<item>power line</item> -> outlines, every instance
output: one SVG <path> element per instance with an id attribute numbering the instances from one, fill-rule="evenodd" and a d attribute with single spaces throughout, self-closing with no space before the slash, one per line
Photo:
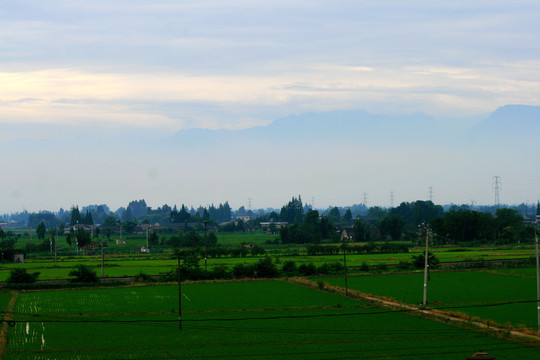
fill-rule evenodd
<path id="1" fill-rule="evenodd" d="M 366 312 L 353 312 L 341 313 L 319 314 L 287 315 L 250 317 L 218 318 L 182 319 L 183 322 L 191 322 L 195 323 L 206 322 L 231 322 L 240 321 L 263 320 L 297 319 L 354 316 L 366 316 L 397 313 L 414 313 L 420 311 L 416 309 L 403 309 L 393 310 L 389 310 L 385 310 Z M 177 322 L 177 319 L 136 319 L 132 320 L 110 319 L 98 319 L 94 320 L 90 319 L 45 319 L 50 315 L 32 315 L 24 314 L 33 318 L 29 319 L 11 320 L 15 322 L 42 323 L 50 322 L 48 323 L 138 323 L 151 322 L 160 323 Z M 435 310 L 455 309 L 476 308 L 481 308 L 503 306 L 515 304 L 539 303 L 539 300 L 515 300 L 517 301 L 463 305 L 440 306 L 428 308 Z M 129 316 L 148 315 L 144 313 L 138 314 L 123 314 L 120 316 Z M 103 313 L 95 316 L 105 316 Z M 119 316 L 110 313 L 109 316 Z M 162 314 L 172 314 L 169 312 Z M 304 311 L 307 309 L 300 309 Z M 12 315 L 19 315 L 15 313 Z"/>

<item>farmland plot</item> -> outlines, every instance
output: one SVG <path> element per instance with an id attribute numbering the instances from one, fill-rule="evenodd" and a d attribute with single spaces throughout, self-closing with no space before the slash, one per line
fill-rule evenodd
<path id="1" fill-rule="evenodd" d="M 462 271 L 458 272 L 432 272 L 428 284 L 428 302 L 432 308 L 441 308 L 451 311 L 457 311 L 505 325 L 536 327 L 536 280 L 531 277 L 526 277 L 519 275 L 513 276 L 513 272 L 501 273 L 477 271 Z M 423 297 L 423 289 L 424 277 L 423 273 L 411 273 L 409 274 L 396 274 L 350 277 L 348 283 L 349 288 L 370 294 L 388 297 L 409 304 L 421 304 Z M 344 286 L 344 278 L 328 278 L 322 280 L 337 286 Z M 522 275 L 522 270 L 516 272 Z"/>
<path id="2" fill-rule="evenodd" d="M 178 288 L 174 286 L 160 286 L 32 292 L 20 293 L 14 311 L 15 326 L 9 329 L 6 359 L 158 359 L 162 358 L 203 359 L 237 358 L 254 359 L 393 359 L 400 357 L 415 359 L 462 359 L 481 348 L 501 358 L 537 359 L 540 355 L 538 349 L 493 338 L 481 333 L 477 333 L 397 312 L 373 307 L 351 299 L 279 281 L 255 281 L 223 283 L 182 285 L 182 330 L 178 330 Z"/>

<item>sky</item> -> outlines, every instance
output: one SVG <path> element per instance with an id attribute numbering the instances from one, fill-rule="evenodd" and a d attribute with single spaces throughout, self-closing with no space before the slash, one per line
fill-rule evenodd
<path id="1" fill-rule="evenodd" d="M 156 186 L 137 180 L 137 187 L 122 187 L 103 197 L 118 178 L 129 182 L 121 168 L 110 168 L 108 175 L 87 173 L 70 154 L 72 149 L 56 149 L 61 159 L 49 160 L 35 141 L 66 139 L 85 133 L 98 139 L 116 134 L 159 140 L 185 129 L 243 129 L 267 124 L 288 115 L 356 109 L 389 116 L 422 113 L 442 119 L 471 117 L 489 113 L 506 104 L 540 105 L 540 4 L 536 1 L 337 1 L 299 0 L 277 1 L 164 1 L 101 1 L 46 1 L 2 0 L 0 6 L 0 139 L 5 160 L 0 181 L 0 212 L 65 208 L 77 204 L 109 203 L 113 208 L 144 197 L 153 207 L 176 201 L 196 205 L 229 200 L 235 208 L 246 204 L 250 196 L 255 207 L 278 207 L 305 189 L 315 189 L 304 176 L 270 195 L 265 178 L 248 175 L 260 188 L 252 187 L 249 196 L 239 187 L 226 187 L 209 198 L 196 180 L 185 185 L 191 189 L 184 197 L 175 193 L 174 185 Z M 352 195 L 335 195 L 321 187 L 303 195 L 307 203 L 315 196 L 318 207 L 361 203 L 362 186 L 349 183 L 342 187 Z M 448 184 L 442 181 L 434 185 L 441 195 L 440 202 L 469 202 L 476 194 L 462 195 L 464 188 L 442 191 Z M 75 180 L 89 183 L 85 196 L 74 186 L 56 184 L 64 173 L 85 173 Z M 390 182 L 382 189 L 369 188 L 372 205 L 389 205 Z M 414 195 L 406 195 L 419 175 L 402 172 L 402 181 L 412 185 L 401 190 L 402 200 L 414 201 Z M 480 188 L 491 190 L 491 179 L 506 169 L 486 169 Z M 113 149 L 106 156 L 115 163 L 131 162 L 129 155 Z M 76 149 L 81 158 L 98 167 L 95 150 Z M 538 194 L 531 190 L 528 194 L 507 198 L 508 202 L 534 201 Z M 171 178 L 182 175 L 168 172 L 167 161 L 147 173 L 167 173 Z M 415 191 L 425 197 L 431 178 L 427 178 Z M 26 151 L 11 151 L 13 142 L 29 144 Z M 44 163 L 31 173 L 27 172 L 38 157 Z M 228 176 L 241 183 L 242 172 Z M 314 171 L 318 179 L 324 180 L 325 173 Z M 533 177 L 533 188 L 538 186 L 538 177 Z M 405 151 L 417 151 L 412 143 Z M 195 172 L 205 172 L 193 164 Z"/>

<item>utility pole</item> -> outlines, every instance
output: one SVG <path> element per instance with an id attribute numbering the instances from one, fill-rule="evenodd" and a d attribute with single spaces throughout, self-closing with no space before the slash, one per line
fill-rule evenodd
<path id="1" fill-rule="evenodd" d="M 343 247 L 344 265 L 344 271 L 345 289 L 345 295 L 348 296 L 348 292 L 347 269 L 346 255 L 347 249 L 346 237 L 344 237 L 343 240 Z"/>
<path id="2" fill-rule="evenodd" d="M 431 186 L 428 187 L 429 191 L 429 201 L 432 202 L 433 202 L 433 187 Z"/>
<path id="3" fill-rule="evenodd" d="M 58 228 L 56 228 L 56 233 L 54 249 L 54 266 L 56 269 L 57 265 L 57 248 L 58 232 Z"/>
<path id="4" fill-rule="evenodd" d="M 537 331 L 539 331 L 540 333 L 540 265 L 539 246 L 538 233 L 537 229 L 537 225 L 540 215 L 540 214 L 536 213 L 534 225 L 535 239 L 535 250 L 536 264 L 537 286 L 537 310 L 538 322 Z"/>
<path id="5" fill-rule="evenodd" d="M 363 202 L 364 206 L 366 206 L 367 208 L 368 197 L 367 193 L 364 192 L 363 195 Z"/>
<path id="6" fill-rule="evenodd" d="M 178 271 L 178 293 L 179 309 L 178 311 L 179 327 L 180 332 L 182 329 L 182 313 L 181 311 L 182 307 L 181 296 L 182 298 L 181 289 L 181 282 L 180 263 L 180 253 L 179 249 L 177 249 Z"/>
<path id="7" fill-rule="evenodd" d="M 104 242 L 102 236 L 100 241 L 101 247 L 101 277 L 104 277 Z"/>
<path id="8" fill-rule="evenodd" d="M 205 271 L 207 271 L 207 222 L 208 221 L 204 220 L 204 257 L 204 261 Z"/>
<path id="9" fill-rule="evenodd" d="M 390 191 L 390 207 L 393 208 L 394 208 L 394 191 Z"/>
<path id="10" fill-rule="evenodd" d="M 425 244 L 426 242 L 425 251 L 425 260 L 424 279 L 423 300 L 423 305 L 426 306 L 427 304 L 427 286 L 429 267 L 428 258 L 429 260 L 429 251 L 428 247 L 429 245 L 429 230 L 428 225 L 424 223 L 423 226 L 426 234 L 425 235 Z"/>
<path id="11" fill-rule="evenodd" d="M 149 248 L 148 235 L 149 237 L 148 232 L 149 226 L 150 225 L 146 226 L 146 247 L 147 249 Z"/>

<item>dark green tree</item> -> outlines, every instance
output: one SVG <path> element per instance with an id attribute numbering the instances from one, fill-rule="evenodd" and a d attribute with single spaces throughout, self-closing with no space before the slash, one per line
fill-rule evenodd
<path id="1" fill-rule="evenodd" d="M 207 236 L 207 246 L 216 246 L 218 242 L 218 238 L 215 232 L 209 232 Z"/>
<path id="2" fill-rule="evenodd" d="M 75 238 L 77 241 L 78 247 L 83 248 L 90 244 L 91 240 L 91 233 L 80 226 L 75 232 Z"/>
<path id="3" fill-rule="evenodd" d="M 115 216 L 109 215 L 104 220 L 102 225 L 105 226 L 109 226 L 114 227 L 118 226 L 118 220 Z"/>
<path id="4" fill-rule="evenodd" d="M 28 284 L 35 283 L 40 273 L 39 272 L 29 273 L 28 274 L 27 269 L 22 268 L 18 268 L 10 271 L 10 274 L 7 280 L 8 285 L 9 284 Z"/>
<path id="5" fill-rule="evenodd" d="M 53 227 L 57 227 L 60 222 L 58 218 L 52 213 L 47 211 L 42 211 L 38 213 L 32 213 L 28 215 L 27 226 L 30 228 L 35 228 L 42 222 L 44 222 L 47 228 Z"/>
<path id="6" fill-rule="evenodd" d="M 122 224 L 124 231 L 125 229 L 126 233 L 133 233 L 134 230 L 137 226 L 137 222 L 135 221 L 126 221 Z"/>
<path id="7" fill-rule="evenodd" d="M 523 216 L 518 213 L 517 210 L 508 208 L 500 208 L 496 210 L 495 219 L 496 232 L 497 239 L 504 239 L 508 241 L 513 241 L 518 240 L 524 227 Z"/>
<path id="8" fill-rule="evenodd" d="M 351 210 L 348 208 L 345 213 L 343 217 L 343 221 L 345 221 L 345 223 L 350 224 L 352 223 L 352 219 L 353 219 Z"/>
<path id="9" fill-rule="evenodd" d="M 353 229 L 353 240 L 356 242 L 367 242 L 371 240 L 371 226 L 366 222 L 360 219 L 356 219 L 354 222 Z"/>
<path id="10" fill-rule="evenodd" d="M 187 247 L 195 247 L 203 245 L 203 239 L 201 235 L 197 232 L 193 230 L 187 233 L 186 233 L 184 237 L 182 246 Z"/>
<path id="11" fill-rule="evenodd" d="M 81 222 L 81 217 L 80 212 L 78 206 L 73 206 L 71 210 L 70 225 L 72 226 L 77 224 Z"/>
<path id="12" fill-rule="evenodd" d="M 301 244 L 310 243 L 319 243 L 323 240 L 329 239 L 336 242 L 337 235 L 334 230 L 334 226 L 331 220 L 326 217 L 320 218 L 317 210 L 311 210 L 306 213 L 303 224 L 300 225 L 296 222 L 286 227 L 282 227 L 280 230 L 280 236 L 282 244 L 293 243 Z"/>
<path id="13" fill-rule="evenodd" d="M 153 246 L 157 246 L 159 243 L 159 237 L 156 230 L 153 230 L 149 235 L 148 241 L 149 239 L 149 244 Z"/>
<path id="14" fill-rule="evenodd" d="M 380 221 L 379 225 L 379 229 L 382 236 L 389 236 L 394 241 L 400 240 L 406 225 L 406 221 L 399 215 L 395 214 L 389 214 Z"/>
<path id="15" fill-rule="evenodd" d="M 276 265 L 270 256 L 265 256 L 264 258 L 260 259 L 254 264 L 255 274 L 256 278 L 273 278 L 278 276 L 278 270 Z"/>
<path id="16" fill-rule="evenodd" d="M 489 213 L 482 213 L 475 211 L 457 209 L 459 210 L 452 210 L 446 213 L 443 218 L 434 219 L 431 224 L 434 232 L 440 235 L 450 241 L 455 242 L 488 241 L 493 241 L 495 238 L 495 228 L 493 216 Z"/>
<path id="17" fill-rule="evenodd" d="M 298 268 L 296 264 L 293 260 L 288 260 L 284 262 L 283 263 L 282 268 L 282 272 L 288 277 L 297 275 L 298 273 Z"/>
<path id="18" fill-rule="evenodd" d="M 304 219 L 304 210 L 302 202 L 300 196 L 297 198 L 293 197 L 291 201 L 289 201 L 287 205 L 283 206 L 280 213 L 280 220 L 287 222 L 290 224 L 297 222 L 298 224 L 302 224 Z"/>
<path id="19" fill-rule="evenodd" d="M 184 223 L 188 222 L 191 216 L 189 212 L 188 213 L 183 203 L 181 209 L 182 210 L 178 211 L 177 212 L 176 208 L 172 210 L 170 216 L 171 222 L 176 223 Z"/>
<path id="20" fill-rule="evenodd" d="M 125 221 L 129 220 L 134 221 L 138 220 L 146 215 L 148 211 L 148 207 L 144 199 L 140 200 L 134 201 L 132 201 L 127 205 L 126 212 L 130 211 L 129 212 L 129 214 L 126 214 L 126 218 L 124 218 Z"/>
<path id="21" fill-rule="evenodd" d="M 72 282 L 81 283 L 94 283 L 98 281 L 98 278 L 95 270 L 88 266 L 81 264 L 79 264 L 74 267 L 74 269 L 69 272 L 67 275 L 73 277 Z"/>
<path id="22" fill-rule="evenodd" d="M 379 223 L 387 214 L 387 213 L 388 212 L 380 207 L 376 206 L 368 209 L 368 218 L 370 223 L 375 224 Z"/>
<path id="23" fill-rule="evenodd" d="M 341 214 L 338 208 L 336 206 L 329 211 L 328 216 L 332 221 L 332 222 L 337 224 L 341 222 Z"/>
<path id="24" fill-rule="evenodd" d="M 412 263 L 413 267 L 417 269 L 421 269 L 425 267 L 425 255 L 426 254 L 422 253 L 420 254 L 412 257 Z M 437 269 L 439 266 L 439 260 L 434 253 L 429 253 L 428 258 L 428 264 L 430 269 Z"/>
<path id="25" fill-rule="evenodd" d="M 41 222 L 37 227 L 36 232 L 39 240 L 43 240 L 45 239 L 46 231 L 46 227 L 44 222 Z"/>
<path id="26" fill-rule="evenodd" d="M 91 212 L 87 210 L 85 215 L 84 218 L 81 219 L 81 223 L 83 224 L 90 225 L 94 225 L 94 221 Z"/>

